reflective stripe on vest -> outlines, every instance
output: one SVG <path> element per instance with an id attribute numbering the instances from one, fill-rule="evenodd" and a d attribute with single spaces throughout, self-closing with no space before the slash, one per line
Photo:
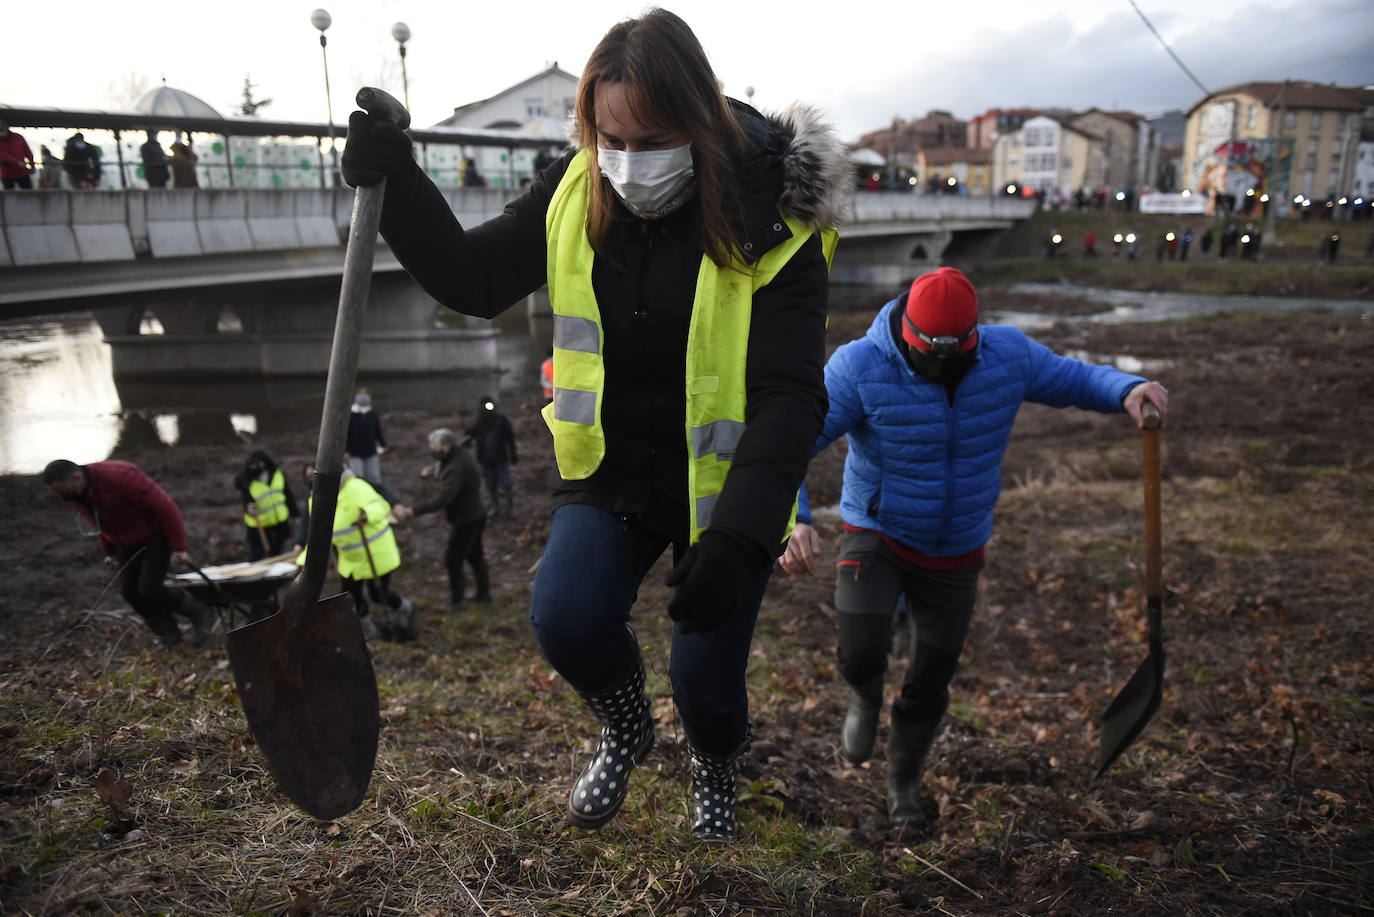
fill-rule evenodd
<path id="1" fill-rule="evenodd" d="M 248 488 L 249 494 L 259 511 L 256 515 L 246 513 L 243 520 L 251 528 L 268 528 L 287 521 L 289 514 L 285 496 L 285 478 L 279 467 L 273 473 L 268 484 L 256 478 L 249 482 Z"/>
<path id="2" fill-rule="evenodd" d="M 736 251 L 732 265 L 722 268 L 703 255 L 697 278 L 686 351 L 686 439 L 691 542 L 708 526 L 745 427 L 747 350 L 753 294 L 770 282 L 815 232 L 794 219 L 784 217 L 792 237 L 769 251 L 751 268 Z M 598 469 L 606 450 L 600 415 L 604 388 L 603 331 L 592 282 L 593 250 L 586 234 L 591 156 L 585 149 L 574 157 L 552 198 L 546 215 L 548 292 L 554 315 L 554 396 L 542 413 L 554 437 L 555 455 L 560 474 L 567 480 L 584 480 Z M 827 264 L 831 260 L 839 234 L 832 228 L 819 230 Z M 796 512 L 795 504 L 780 539 L 790 536 Z"/>

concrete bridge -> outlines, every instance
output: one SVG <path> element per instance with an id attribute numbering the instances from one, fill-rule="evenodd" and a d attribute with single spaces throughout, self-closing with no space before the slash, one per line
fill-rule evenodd
<path id="1" fill-rule="evenodd" d="M 115 375 L 130 377 L 193 373 L 271 375 L 317 374 L 326 368 L 352 199 L 347 189 L 241 190 L 179 189 L 116 192 L 82 191 L 0 193 L 0 315 L 7 317 L 91 309 L 113 347 Z M 955 240 L 990 236 L 1031 214 L 1034 203 L 1017 199 L 860 192 L 854 197 L 850 218 L 844 221 L 832 278 L 836 283 L 893 283 L 939 259 Z M 419 290 L 383 244 L 378 250 L 360 368 L 368 373 L 405 373 L 496 368 L 494 331 L 490 323 L 454 315 Z M 500 212 L 513 193 L 507 189 L 465 188 L 443 191 L 459 221 L 472 226 Z M 532 316 L 547 311 L 547 301 L 537 293 L 527 305 Z"/>

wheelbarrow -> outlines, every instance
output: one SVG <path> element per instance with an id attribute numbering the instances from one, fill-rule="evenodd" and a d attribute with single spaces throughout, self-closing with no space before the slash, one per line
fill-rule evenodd
<path id="1" fill-rule="evenodd" d="M 166 583 L 170 588 L 184 591 L 216 611 L 223 629 L 227 632 L 240 624 L 257 620 L 278 610 L 278 594 L 299 572 L 292 553 L 271 556 L 255 562 L 244 562 L 196 568 L 192 571 L 168 576 Z"/>

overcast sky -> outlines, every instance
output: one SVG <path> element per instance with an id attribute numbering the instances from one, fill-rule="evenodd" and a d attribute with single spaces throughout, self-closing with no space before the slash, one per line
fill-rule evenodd
<path id="1" fill-rule="evenodd" d="M 1202 94 L 1166 54 L 1126 0 L 964 0 L 956 3 L 778 4 L 694 0 L 666 5 L 693 26 L 728 93 L 740 97 L 751 84 L 762 109 L 804 99 L 825 111 L 846 139 L 936 107 L 967 118 L 991 107 L 1118 107 L 1148 114 L 1193 105 Z M 274 100 L 260 114 L 273 120 L 324 120 L 323 66 L 309 3 L 239 2 L 114 3 L 109 0 L 63 0 L 48 12 L 30 3 L 31 17 L 9 19 L 0 78 L 0 103 L 78 108 L 127 108 L 134 88 L 166 83 L 199 96 L 225 114 L 239 103 L 244 75 L 251 73 L 258 97 Z M 399 19 L 412 28 L 407 63 L 415 124 L 434 124 L 460 105 L 489 96 L 556 61 L 575 74 L 608 26 L 646 6 L 608 0 L 455 3 L 424 0 L 336 0 L 325 5 L 335 21 L 327 33 L 335 119 L 343 122 L 359 85 L 380 85 L 401 96 L 400 66 L 390 28 Z M 1350 85 L 1374 83 L 1374 4 L 1367 0 L 1262 0 L 1249 4 L 1201 3 L 1196 0 L 1136 0 L 1187 65 L 1210 90 L 1250 80 L 1306 79 Z"/>

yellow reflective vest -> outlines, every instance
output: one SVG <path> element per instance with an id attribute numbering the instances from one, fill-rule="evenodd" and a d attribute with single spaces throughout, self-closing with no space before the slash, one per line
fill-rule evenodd
<path id="1" fill-rule="evenodd" d="M 335 549 L 340 577 L 355 580 L 369 580 L 389 573 L 400 567 L 401 557 L 389 519 L 391 506 L 374 488 L 363 479 L 346 472 L 340 487 L 333 522 L 332 543 Z M 357 521 L 360 509 L 367 513 L 367 521 L 360 530 Z M 307 551 L 303 550 L 296 559 L 298 565 L 304 565 Z M 307 502 L 313 509 L 313 497 Z"/>
<path id="2" fill-rule="evenodd" d="M 250 528 L 269 528 L 287 521 L 289 513 L 285 495 L 285 478 L 279 467 L 273 473 L 268 483 L 254 477 L 249 483 L 248 491 L 258 510 L 257 515 L 245 514 L 244 521 Z"/>
<path id="3" fill-rule="evenodd" d="M 785 216 L 791 237 L 750 266 L 738 251 L 729 266 L 721 267 L 704 255 L 698 273 L 686 351 L 686 431 L 691 543 L 710 525 L 712 509 L 722 491 L 737 446 L 745 431 L 747 349 L 754 293 L 769 283 L 816 231 Z M 546 216 L 548 290 L 554 317 L 553 398 L 542 414 L 552 433 L 559 474 L 566 480 L 583 480 L 596 471 L 605 455 L 605 438 L 600 419 L 604 391 L 603 330 L 592 282 L 594 252 L 586 232 L 591 166 L 591 153 L 585 149 L 574 157 L 552 198 Z M 832 227 L 820 230 L 827 263 L 832 256 L 839 235 Z M 780 539 L 790 536 L 796 513 L 795 505 Z"/>

